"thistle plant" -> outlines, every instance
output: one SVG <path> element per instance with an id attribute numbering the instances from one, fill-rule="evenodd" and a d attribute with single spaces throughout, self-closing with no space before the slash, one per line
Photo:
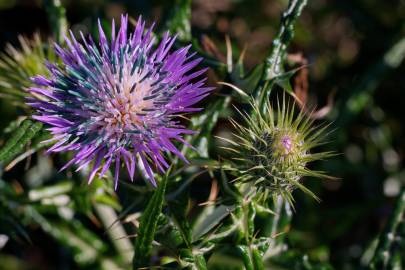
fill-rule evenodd
<path id="1" fill-rule="evenodd" d="M 85 8 L 88 4 L 71 2 L 66 11 L 61 0 L 40 0 L 48 17 L 49 27 L 31 40 L 20 37 L 17 46 L 7 45 L 0 57 L 0 86 L 1 112 L 6 115 L 0 124 L 4 129 L 0 135 L 0 268 L 11 269 L 41 268 L 108 269 L 187 269 L 198 270 L 331 269 L 341 256 L 334 244 L 342 234 L 353 235 L 361 209 L 378 209 L 382 212 L 378 204 L 356 205 L 354 200 L 375 197 L 375 202 L 383 201 L 375 190 L 382 186 L 393 194 L 398 189 L 399 196 L 391 218 L 378 224 L 385 228 L 378 238 L 350 244 L 350 263 L 337 264 L 337 268 L 359 269 L 352 265 L 367 242 L 371 243 L 360 260 L 365 269 L 403 269 L 405 190 L 394 184 L 402 179 L 401 152 L 394 152 L 394 133 L 386 135 L 388 122 L 381 109 L 375 111 L 376 101 L 366 105 L 386 70 L 398 67 L 405 56 L 405 44 L 402 37 L 346 96 L 339 93 L 320 113 L 310 114 L 311 101 L 318 101 L 317 91 L 309 88 L 311 79 L 317 81 L 323 76 L 340 85 L 331 72 L 335 59 L 343 59 L 337 66 L 343 73 L 348 50 L 352 61 L 357 61 L 354 55 L 365 46 L 356 46 L 357 30 L 344 35 L 348 28 L 356 26 L 343 14 L 326 18 L 327 31 L 313 23 L 326 21 L 312 16 L 312 12 L 324 15 L 326 3 L 317 4 L 298 22 L 308 0 L 289 0 L 277 30 L 266 24 L 272 22 L 270 9 L 278 7 L 286 1 L 243 1 L 202 1 L 180 0 L 152 2 L 159 6 L 148 11 L 152 5 L 130 5 L 128 1 L 102 1 L 97 5 L 109 16 L 116 16 L 115 11 L 128 8 L 117 23 L 95 18 L 84 10 L 75 16 L 77 22 L 70 22 L 66 16 L 75 13 L 69 8 L 79 6 Z M 306 50 L 321 37 L 312 37 L 313 32 L 326 37 L 319 44 L 336 45 L 337 56 L 319 50 L 306 60 Z M 335 128 L 338 122 L 347 126 L 366 106 L 369 111 L 360 117 L 367 117 L 356 130 L 362 130 L 355 142 L 350 142 L 351 128 Z M 368 162 L 380 170 L 374 175 L 367 172 L 357 180 L 366 182 L 348 185 L 344 178 L 345 169 L 352 174 L 365 169 Z M 328 196 L 344 185 L 360 193 L 344 201 L 344 209 L 337 192 L 331 203 Z M 384 168 L 390 169 L 389 186 L 382 182 L 372 183 Z M 24 107 L 15 119 L 8 119 L 7 109 L 15 105 Z M 150 18 L 136 20 L 133 14 L 155 15 L 159 25 L 149 24 Z M 306 182 L 313 178 L 330 179 L 329 174 L 342 176 L 342 181 Z M 237 8 L 263 6 L 263 14 L 248 16 L 250 11 Z M 332 161 L 335 152 L 353 153 L 348 164 L 343 157 Z M 396 24 L 392 15 L 389 24 L 384 20 L 381 30 Z M 293 42 L 305 51 L 290 51 L 289 44 Z M 302 24 L 295 39 L 295 23 Z M 22 264 L 7 263 L 11 257 Z M 381 151 L 382 166 L 376 166 Z M 370 231 L 361 222 L 360 231 Z M 46 261 L 50 250 L 54 260 Z M 239 48 L 246 40 L 248 49 Z M 270 33 L 274 33 L 272 41 L 266 40 Z M 335 27 L 338 35 L 328 33 Z M 38 259 L 46 265 L 34 265 Z M 335 138 L 328 139 L 331 129 Z M 364 138 L 374 143 L 361 143 Z M 319 206 L 320 199 L 327 202 Z M 372 21 L 378 26 L 378 18 Z"/>
<path id="2" fill-rule="evenodd" d="M 111 164 L 115 163 L 114 183 L 117 189 L 121 159 L 125 162 L 131 180 L 133 179 L 138 157 L 151 183 L 156 186 L 153 167 L 163 173 L 170 165 L 163 156 L 165 152 L 170 152 L 187 162 L 185 157 L 171 141 L 177 141 L 188 145 L 181 135 L 195 133 L 183 126 L 177 118 L 180 114 L 199 111 L 194 105 L 208 95 L 213 88 L 203 86 L 206 78 L 200 78 L 206 69 L 192 71 L 202 59 L 189 52 L 190 46 L 171 50 L 176 38 L 166 33 L 158 45 L 154 45 L 155 39 L 152 33 L 152 27 L 146 30 L 144 21 L 140 18 L 134 31 L 128 36 L 128 16 L 123 14 L 117 35 L 113 20 L 111 38 L 109 42 L 99 21 L 99 48 L 90 36 L 87 40 L 82 34 L 82 44 L 78 42 L 71 31 L 70 38 L 65 39 L 68 48 L 63 48 L 55 43 L 56 53 L 62 60 L 62 64 L 47 63 L 50 75 L 49 79 L 42 75 L 35 76 L 32 81 L 39 87 L 30 87 L 29 92 L 40 95 L 42 99 L 30 98 L 28 104 L 37 109 L 37 113 L 33 118 L 47 124 L 53 136 L 51 140 L 57 142 L 47 151 L 54 152 L 75 151 L 75 156 L 62 169 L 74 164 L 80 169 L 94 161 L 89 180 L 89 184 L 100 170 L 100 178 L 106 173 Z"/>
<path id="3" fill-rule="evenodd" d="M 232 119 L 232 124 L 236 129 L 235 140 L 225 140 L 231 143 L 232 147 L 228 148 L 234 161 L 230 169 L 238 176 L 234 182 L 249 183 L 261 194 L 281 195 L 292 204 L 293 198 L 291 192 L 297 188 L 317 199 L 316 195 L 302 184 L 302 178 L 306 176 L 322 178 L 328 178 L 323 172 L 315 171 L 308 169 L 308 163 L 329 157 L 334 153 L 330 152 L 314 152 L 310 151 L 325 142 L 327 125 L 315 126 L 313 120 L 302 111 L 295 114 L 295 104 L 289 105 L 284 96 L 281 107 L 279 103 L 275 109 L 268 101 L 264 104 L 264 111 L 260 110 L 258 105 L 252 101 L 252 114 L 240 113 L 243 119 L 241 124 Z"/>

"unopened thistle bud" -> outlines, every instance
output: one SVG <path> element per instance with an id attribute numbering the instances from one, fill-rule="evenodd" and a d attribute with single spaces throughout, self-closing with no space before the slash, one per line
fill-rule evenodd
<path id="1" fill-rule="evenodd" d="M 301 183 L 302 177 L 306 176 L 321 177 L 327 177 L 323 172 L 309 170 L 306 166 L 310 162 L 328 157 L 333 153 L 329 152 L 312 153 L 311 149 L 322 144 L 324 139 L 326 126 L 313 126 L 313 120 L 302 112 L 295 115 L 293 106 L 286 105 L 284 100 L 282 106 L 278 105 L 278 110 L 274 111 L 270 104 L 266 104 L 264 112 L 260 111 L 257 105 L 253 104 L 253 111 L 251 115 L 241 114 L 244 120 L 243 124 L 232 121 L 237 131 L 234 135 L 237 139 L 231 142 L 232 146 L 231 151 L 237 156 L 233 158 L 231 169 L 238 176 L 235 181 L 245 183 L 252 183 L 260 191 L 264 191 L 266 194 L 281 195 L 291 202 L 293 201 L 291 194 L 293 190 L 298 188 L 316 198 L 314 194 Z"/>
<path id="2" fill-rule="evenodd" d="M 5 52 L 0 53 L 0 96 L 9 100 L 15 105 L 22 107 L 27 107 L 24 103 L 27 95 L 26 89 L 31 85 L 30 77 L 37 74 L 50 75 L 46 67 L 46 61 L 56 61 L 56 56 L 53 50 L 48 49 L 47 44 L 42 42 L 38 33 L 36 33 L 31 40 L 23 36 L 18 36 L 19 42 L 17 48 L 10 44 L 6 45 Z M 39 98 L 41 97 L 33 92 L 33 96 Z"/>

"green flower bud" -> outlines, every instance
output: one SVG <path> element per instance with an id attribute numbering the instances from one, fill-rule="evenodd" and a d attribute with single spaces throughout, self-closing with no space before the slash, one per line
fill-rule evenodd
<path id="1" fill-rule="evenodd" d="M 2 82 L 0 85 L 0 97 L 6 98 L 13 102 L 13 104 L 27 109 L 26 101 L 26 97 L 31 94 L 26 89 L 32 85 L 31 77 L 38 74 L 43 74 L 47 76 L 50 75 L 45 64 L 48 61 L 58 61 L 54 51 L 49 49 L 47 43 L 42 42 L 39 34 L 34 34 L 33 38 L 29 39 L 19 35 L 19 46 L 15 47 L 10 44 L 7 45 L 5 51 L 0 53 L 0 81 Z"/>
<path id="2" fill-rule="evenodd" d="M 253 111 L 251 115 L 242 114 L 244 121 L 243 125 L 231 120 L 237 131 L 234 135 L 237 139 L 231 142 L 232 146 L 230 150 L 234 153 L 231 169 L 237 176 L 235 181 L 245 183 L 252 183 L 258 190 L 275 195 L 282 195 L 292 202 L 291 192 L 298 188 L 316 198 L 316 196 L 301 183 L 304 176 L 327 177 L 323 172 L 311 171 L 305 166 L 310 162 L 332 156 L 331 152 L 312 153 L 311 149 L 323 143 L 327 126 L 313 126 L 313 120 L 302 112 L 295 115 L 293 106 L 286 105 L 284 100 L 282 106 L 278 105 L 278 110 L 276 111 L 267 103 L 264 112 L 260 111 L 256 104 L 252 104 Z"/>

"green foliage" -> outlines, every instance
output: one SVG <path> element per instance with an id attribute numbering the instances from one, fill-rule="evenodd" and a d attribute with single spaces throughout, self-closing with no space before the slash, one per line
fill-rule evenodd
<path id="1" fill-rule="evenodd" d="M 65 247 L 71 252 L 75 262 L 82 267 L 110 264 L 115 265 L 121 261 L 106 257 L 107 246 L 104 240 L 102 239 L 78 220 L 74 220 L 72 214 L 74 213 L 87 215 L 87 209 L 81 202 L 83 195 L 92 201 L 91 204 L 95 204 L 99 196 L 106 195 L 104 190 L 108 190 L 102 182 L 98 180 L 93 187 L 89 188 L 86 186 L 78 188 L 70 181 L 63 181 L 54 185 L 45 186 L 22 193 L 18 192 L 13 186 L 0 179 L 0 187 L 2 191 L 0 194 L 0 208 L 2 215 L 0 219 L 2 223 L 8 226 L 1 228 L 0 233 L 6 233 L 14 238 L 18 239 L 22 238 L 32 243 L 28 231 L 28 227 L 34 224 Z M 110 201 L 115 201 L 112 197 Z"/>
<path id="2" fill-rule="evenodd" d="M 191 28 L 190 24 L 191 16 L 191 0 L 174 0 L 176 1 L 171 1 L 169 10 L 167 15 L 165 29 L 170 31 L 170 33 L 176 33 L 181 41 L 187 42 L 191 40 Z"/>
<path id="3" fill-rule="evenodd" d="M 161 213 L 162 208 L 164 201 L 165 194 L 168 176 L 164 176 L 160 182 L 157 188 L 144 211 L 142 215 L 139 227 L 137 234 L 138 235 L 135 246 L 135 253 L 133 261 L 134 269 L 141 267 L 148 266 L 152 248 L 152 244 L 158 222 L 158 218 Z"/>
<path id="4" fill-rule="evenodd" d="M 11 137 L 7 142 L 0 150 L 0 162 L 5 163 L 9 162 L 12 158 L 23 151 L 24 145 L 25 147 L 36 134 L 40 131 L 42 127 L 42 123 L 38 122 L 34 122 L 31 120 L 24 120 L 21 124 L 19 128 L 13 133 Z"/>

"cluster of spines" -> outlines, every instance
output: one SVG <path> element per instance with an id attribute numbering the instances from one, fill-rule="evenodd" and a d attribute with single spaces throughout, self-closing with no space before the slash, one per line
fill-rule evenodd
<path id="1" fill-rule="evenodd" d="M 234 134 L 235 140 L 227 140 L 232 146 L 225 148 L 233 153 L 233 164 L 230 168 L 237 176 L 234 182 L 251 183 L 259 190 L 269 193 L 282 195 L 292 203 L 293 199 L 291 192 L 297 188 L 317 199 L 316 195 L 301 183 L 303 176 L 323 178 L 329 177 L 322 172 L 310 170 L 305 166 L 310 162 L 326 158 L 332 155 L 332 152 L 310 153 L 313 148 L 325 143 L 328 125 L 320 126 L 315 126 L 312 118 L 301 111 L 296 115 L 294 105 L 290 105 L 283 97 L 282 105 L 278 104 L 276 112 L 268 102 L 262 112 L 255 103 L 251 103 L 253 110 L 252 114 L 240 113 L 243 124 L 230 120 L 237 131 Z M 285 136 L 290 139 L 289 145 L 284 142 Z"/>

